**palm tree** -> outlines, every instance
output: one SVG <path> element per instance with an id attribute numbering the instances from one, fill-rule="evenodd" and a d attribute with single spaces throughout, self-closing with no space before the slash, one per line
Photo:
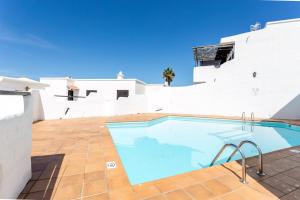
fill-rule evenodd
<path id="1" fill-rule="evenodd" d="M 168 85 L 169 87 L 170 85 L 173 80 L 175 76 L 175 74 L 173 70 L 171 70 L 173 69 L 169 67 L 165 69 L 164 69 L 163 73 L 163 77 L 166 83 L 167 81 Z"/>

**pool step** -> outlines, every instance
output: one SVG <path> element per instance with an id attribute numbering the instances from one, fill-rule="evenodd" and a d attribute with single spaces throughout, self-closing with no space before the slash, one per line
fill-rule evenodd
<path id="1" fill-rule="evenodd" d="M 246 132 L 241 130 L 232 130 L 230 131 L 223 132 L 217 133 L 212 133 L 211 135 L 215 136 L 219 138 L 224 141 L 229 141 L 236 140 L 240 139 L 247 140 L 253 136 L 254 135 L 250 132 Z"/>

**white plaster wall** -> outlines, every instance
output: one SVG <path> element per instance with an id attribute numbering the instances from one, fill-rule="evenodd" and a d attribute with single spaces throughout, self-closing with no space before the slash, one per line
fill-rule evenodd
<path id="1" fill-rule="evenodd" d="M 234 90 L 224 92 L 216 88 L 208 87 L 203 84 L 196 85 L 181 87 L 166 87 L 161 89 L 155 93 L 154 92 L 148 105 L 148 112 L 158 112 L 171 113 L 194 114 L 201 114 L 206 115 L 210 114 L 217 115 L 226 115 L 231 116 L 239 112 L 239 106 L 232 104 L 232 97 L 229 95 L 236 95 Z M 222 98 L 220 99 L 220 95 Z"/>
<path id="2" fill-rule="evenodd" d="M 214 80 L 217 75 L 217 74 L 220 70 L 214 66 L 197 66 L 199 67 L 194 67 L 193 72 L 193 81 L 194 83 L 198 83 L 209 82 L 214 81 Z"/>
<path id="3" fill-rule="evenodd" d="M 39 121 L 40 120 L 44 120 L 44 113 L 43 106 L 40 94 L 41 93 L 37 90 L 33 90 L 32 93 L 32 100 L 34 104 L 33 109 L 32 118 L 33 122 Z"/>
<path id="4" fill-rule="evenodd" d="M 205 82 L 205 83 L 182 87 L 164 87 L 161 85 L 144 85 L 133 79 L 115 80 L 88 80 L 74 79 L 74 83 L 79 89 L 79 96 L 86 96 L 86 89 L 93 89 L 98 90 L 98 100 L 89 101 L 89 98 L 77 100 L 79 103 L 68 103 L 58 104 L 55 99 L 42 96 L 42 102 L 46 118 L 44 119 L 61 117 L 68 106 L 73 107 L 72 112 L 69 117 L 74 116 L 92 116 L 97 115 L 101 116 L 128 113 L 132 110 L 132 113 L 142 112 L 146 109 L 147 112 L 158 112 L 204 114 L 234 116 L 241 116 L 242 112 L 246 112 L 248 118 L 253 111 L 256 117 L 267 118 L 275 118 L 300 119 L 300 81 L 299 77 L 300 71 L 300 52 L 298 48 L 300 45 L 300 19 L 289 22 L 278 22 L 268 23 L 266 28 L 253 32 L 245 33 L 221 39 L 221 43 L 230 42 L 235 42 L 235 59 L 222 64 L 220 68 L 209 67 L 196 67 L 194 70 L 194 82 Z M 45 82 L 52 84 L 46 91 L 47 95 L 58 93 L 55 88 L 64 88 L 61 93 L 66 92 L 66 82 L 56 83 L 51 90 L 53 83 Z M 130 99 L 124 100 L 116 101 L 116 89 L 129 90 Z M 140 103 L 135 99 L 135 95 L 146 94 L 146 100 Z M 257 77 L 253 78 L 252 73 L 257 72 Z M 136 107 L 133 107 L 133 101 L 136 101 Z"/>
<path id="5" fill-rule="evenodd" d="M 75 86 L 79 89 L 77 94 L 73 94 L 85 97 L 87 90 L 97 90 L 96 95 L 100 96 L 105 97 L 106 100 L 116 100 L 117 94 L 117 90 L 129 90 L 129 95 L 140 94 L 145 94 L 145 84 L 139 80 L 133 79 L 71 79 L 67 77 L 57 78 L 49 78 L 43 77 L 45 78 L 40 78 L 40 82 L 50 84 L 45 90 L 47 94 L 51 96 L 58 95 L 67 95 L 68 88 L 66 87 L 71 84 Z M 61 100 L 66 101 L 67 98 L 61 98 Z M 81 100 L 80 98 L 77 100 Z"/>
<path id="6" fill-rule="evenodd" d="M 122 97 L 117 100 L 119 101 L 116 101 L 115 110 L 115 114 L 118 115 L 134 114 L 141 113 L 146 113 L 147 111 L 147 97 L 144 95 L 136 95 L 126 98 Z"/>
<path id="7" fill-rule="evenodd" d="M 41 78 L 41 82 L 51 85 L 46 90 L 40 91 L 41 108 L 35 108 L 35 119 L 40 117 L 37 116 L 43 116 L 40 118 L 46 119 L 76 118 L 82 117 L 105 116 L 111 116 L 116 114 L 116 104 L 120 101 L 117 101 L 117 90 L 129 90 L 129 97 L 133 97 L 137 94 L 145 94 L 145 84 L 142 82 L 135 79 L 123 79 L 119 80 L 113 79 L 80 79 L 58 78 Z M 67 85 L 71 83 L 79 89 L 77 95 L 84 98 L 79 98 L 75 101 L 67 101 L 67 97 L 55 97 L 54 95 L 67 95 Z M 86 97 L 86 89 L 87 90 L 97 90 L 97 93 L 91 93 Z M 35 107 L 39 106 L 39 98 L 34 98 L 35 104 L 34 102 Z M 69 111 L 65 116 L 65 112 L 69 107 Z M 140 108 L 143 106 L 135 105 Z M 146 106 L 142 109 L 145 110 Z"/>
<path id="8" fill-rule="evenodd" d="M 92 93 L 87 97 L 89 98 L 81 99 L 78 101 L 68 101 L 67 104 L 68 109 L 69 107 L 69 111 L 65 116 L 64 114 L 63 118 L 74 118 L 84 117 L 105 116 L 110 116 L 114 115 L 114 106 L 113 101 L 105 100 L 105 99 L 101 94 L 100 96 L 96 94 Z"/>
<path id="9" fill-rule="evenodd" d="M 145 88 L 145 93 L 147 96 L 148 98 L 148 96 L 151 97 L 151 95 L 162 88 L 166 87 L 162 84 L 147 84 Z"/>
<path id="10" fill-rule="evenodd" d="M 20 101 L 21 97 L 15 98 L 14 98 L 10 96 L 5 95 L 1 95 L 0 98 L 1 102 L 0 106 L 1 110 L 0 115 L 0 119 L 3 119 L 9 116 L 21 115 L 24 111 L 24 107 L 23 102 L 21 105 Z"/>
<path id="11" fill-rule="evenodd" d="M 51 94 L 49 94 L 46 90 L 42 90 L 38 92 L 40 92 L 40 95 L 42 103 L 40 111 L 42 112 L 41 115 L 43 115 L 43 119 L 47 120 L 52 119 L 59 119 L 63 117 L 64 115 L 64 113 L 67 108 L 67 101 L 63 99 L 65 98 L 56 97 Z M 37 106 L 36 102 L 35 101 L 32 105 Z"/>
<path id="12" fill-rule="evenodd" d="M 42 100 L 42 109 L 40 110 L 42 113 L 43 119 L 48 120 L 54 119 L 75 118 L 85 117 L 104 116 L 111 116 L 115 114 L 115 108 L 114 108 L 116 100 L 107 100 L 101 95 L 96 94 L 92 93 L 86 98 L 81 98 L 77 101 L 61 101 L 61 98 L 50 95 L 45 91 L 40 91 L 40 95 Z M 68 108 L 70 108 L 66 115 L 65 113 Z M 38 106 L 35 103 L 34 106 Z"/>
<path id="13" fill-rule="evenodd" d="M 62 78 L 40 78 L 40 82 L 43 83 L 49 84 L 49 87 L 45 88 L 45 92 L 42 94 L 47 94 L 48 96 L 61 95 L 66 95 L 68 94 L 68 90 L 67 86 L 68 84 L 69 78 L 64 78 L 64 77 Z M 60 101 L 65 101 L 68 99 L 66 98 L 57 97 L 57 100 Z"/>
<path id="14" fill-rule="evenodd" d="M 125 80 L 127 79 L 119 80 L 93 80 L 83 79 L 85 80 L 78 79 L 74 79 L 74 83 L 79 89 L 79 96 L 86 96 L 86 90 L 97 90 L 97 94 L 102 96 L 107 100 L 116 100 L 117 96 L 117 90 L 129 90 L 129 96 L 134 95 L 136 90 L 136 81 L 134 80 Z"/>
<path id="15" fill-rule="evenodd" d="M 145 84 L 138 81 L 136 81 L 135 88 L 135 94 L 140 95 L 146 94 L 145 93 L 145 89 L 146 91 L 145 86 L 146 88 Z"/>
<path id="16" fill-rule="evenodd" d="M 158 91 L 152 98 L 161 103 L 165 107 L 171 107 L 170 111 L 176 113 L 191 113 L 221 115 L 234 116 L 241 116 L 241 112 L 246 112 L 249 117 L 252 111 L 256 117 L 271 118 L 281 118 L 300 119 L 300 81 L 299 77 L 300 69 L 300 51 L 297 50 L 300 45 L 300 21 L 282 25 L 280 24 L 273 25 L 264 29 L 231 37 L 223 38 L 220 42 L 235 42 L 235 59 L 225 63 L 218 69 L 214 69 L 207 67 L 195 69 L 196 77 L 201 77 L 206 83 L 193 87 L 164 88 L 165 92 Z M 257 77 L 253 78 L 252 73 L 257 72 Z M 163 104 L 169 103 L 168 106 Z"/>
<path id="17" fill-rule="evenodd" d="M 0 192 L 0 198 L 17 198 L 17 197 L 23 189 L 28 181 L 31 177 L 31 143 L 32 137 L 31 133 L 32 129 L 31 125 L 32 121 L 32 97 L 28 96 L 24 97 L 20 96 L 12 96 L 0 95 L 0 108 L 1 112 L 0 123 Z M 5 116 L 3 113 L 4 110 L 10 112 L 5 112 Z"/>
<path id="18" fill-rule="evenodd" d="M 173 87 L 155 86 L 151 86 L 146 88 L 146 93 L 148 102 L 147 107 L 148 112 L 152 113 L 153 112 L 157 112 L 166 113 L 171 112 L 170 105 L 170 89 L 165 89 L 167 88 L 171 88 Z"/>

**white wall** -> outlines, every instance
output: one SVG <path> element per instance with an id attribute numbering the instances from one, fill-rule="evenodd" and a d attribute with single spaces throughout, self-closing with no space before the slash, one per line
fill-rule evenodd
<path id="1" fill-rule="evenodd" d="M 74 83 L 79 89 L 79 96 L 86 96 L 86 90 L 97 90 L 97 94 L 102 96 L 107 100 L 116 100 L 117 96 L 117 90 L 129 90 L 129 95 L 134 95 L 135 93 L 136 85 L 136 81 L 134 80 L 125 80 L 127 79 L 120 80 L 114 79 L 116 80 L 87 80 L 89 79 L 82 80 L 78 79 L 74 79 Z"/>
<path id="2" fill-rule="evenodd" d="M 83 99 L 81 98 L 77 101 L 67 101 L 66 98 L 58 97 L 52 96 L 54 95 L 50 95 L 45 91 L 40 91 L 41 100 L 42 102 L 39 108 L 35 109 L 40 111 L 40 115 L 42 115 L 42 119 L 47 120 L 55 119 L 72 118 L 88 117 L 99 116 L 109 116 L 114 115 L 114 111 L 113 106 L 110 105 L 110 101 L 105 100 L 103 96 L 92 93 L 87 98 Z M 35 107 L 39 106 L 38 102 L 33 104 Z M 39 101 L 36 99 L 35 97 L 35 101 Z M 68 112 L 66 114 L 67 108 Z"/>
<path id="3" fill-rule="evenodd" d="M 138 81 L 136 81 L 135 88 L 135 94 L 140 95 L 146 94 L 145 93 L 145 89 L 146 91 L 145 86 L 146 88 L 145 84 Z"/>
<path id="4" fill-rule="evenodd" d="M 204 90 L 195 90 L 189 95 L 197 94 L 193 99 L 196 99 L 198 94 L 202 96 L 196 101 L 204 103 L 204 108 L 200 105 L 190 105 L 204 110 L 209 109 L 208 114 L 215 114 L 235 116 L 240 116 L 243 111 L 248 112 L 248 117 L 252 111 L 257 117 L 270 118 L 270 117 L 279 118 L 288 118 L 295 119 L 300 118 L 300 109 L 299 111 L 300 99 L 298 96 L 300 92 L 299 86 L 300 82 L 299 76 L 300 68 L 300 52 L 298 48 L 300 44 L 300 20 L 284 24 L 280 23 L 276 23 L 272 25 L 268 25 L 267 28 L 254 32 L 246 33 L 231 37 L 223 38 L 220 42 L 235 42 L 235 56 L 234 60 L 227 62 L 218 69 L 199 67 L 194 71 L 199 74 L 195 76 L 203 78 L 207 82 L 201 85 Z M 257 72 L 257 78 L 252 77 L 253 72 Z M 189 113 L 189 107 L 185 110 Z M 205 88 L 209 88 L 208 92 Z"/>
<path id="5" fill-rule="evenodd" d="M 40 82 L 42 83 L 49 84 L 49 87 L 45 88 L 45 93 L 49 95 L 49 96 L 60 95 L 67 95 L 68 93 L 68 89 L 67 89 L 69 78 L 54 78 L 56 79 L 50 78 L 40 78 Z M 65 98 L 56 98 L 60 101 L 64 101 L 67 99 Z"/>
<path id="6" fill-rule="evenodd" d="M 84 117 L 105 116 L 110 116 L 114 115 L 114 106 L 113 101 L 109 101 L 104 98 L 103 96 L 99 96 L 93 93 L 92 93 L 85 99 L 81 99 L 78 101 L 68 101 L 67 104 L 68 109 L 69 107 L 69 111 L 65 116 L 64 114 L 63 118 L 76 118 Z"/>
<path id="7" fill-rule="evenodd" d="M 64 115 L 64 113 L 67 108 L 67 101 L 62 98 L 56 97 L 51 94 L 47 93 L 47 91 L 41 90 L 40 93 L 42 104 L 38 104 L 35 100 L 39 101 L 35 97 L 33 104 L 35 107 L 40 105 L 41 107 L 35 110 L 40 110 L 41 112 L 40 114 L 44 120 L 53 119 L 59 119 L 63 117 Z"/>
<path id="8" fill-rule="evenodd" d="M 194 68 L 194 81 L 203 83 L 184 87 L 164 87 L 161 85 L 144 85 L 143 83 L 133 79 L 113 80 L 86 80 L 74 79 L 74 83 L 79 89 L 79 95 L 84 97 L 87 89 L 93 89 L 98 90 L 98 100 L 94 99 L 92 102 L 88 97 L 84 100 L 79 99 L 78 102 L 59 104 L 52 98 L 43 98 L 47 95 L 42 95 L 43 107 L 51 107 L 45 111 L 45 119 L 56 118 L 60 118 L 69 105 L 71 109 L 69 117 L 74 116 L 92 116 L 97 115 L 102 116 L 143 112 L 157 112 L 203 114 L 215 115 L 240 116 L 245 111 L 248 118 L 253 111 L 256 117 L 265 118 L 275 118 L 300 119 L 300 81 L 299 77 L 300 71 L 300 52 L 298 49 L 300 45 L 300 20 L 268 23 L 266 28 L 257 31 L 245 33 L 221 39 L 221 43 L 230 42 L 235 42 L 235 54 L 234 59 L 222 64 L 219 69 L 211 66 Z M 130 98 L 116 101 L 116 89 L 129 90 Z M 55 86 L 54 89 L 47 89 L 47 91 L 56 91 Z M 253 72 L 256 72 L 257 76 L 253 78 Z M 135 97 L 139 95 L 145 95 L 145 97 Z M 61 87 L 61 82 L 56 87 Z M 56 103 L 48 103 L 48 101 L 54 102 Z"/>
<path id="9" fill-rule="evenodd" d="M 256 117 L 267 118 L 277 118 L 300 119 L 300 81 L 299 77 L 300 71 L 300 52 L 298 48 L 300 45 L 300 20 L 292 22 L 268 24 L 266 28 L 258 31 L 246 33 L 221 39 L 221 43 L 230 42 L 235 42 L 235 58 L 225 63 L 219 68 L 215 68 L 211 66 L 201 67 L 194 68 L 194 82 L 205 82 L 205 83 L 192 86 L 182 87 L 167 87 L 151 90 L 151 92 L 147 92 L 148 100 L 148 113 L 160 109 L 164 110 L 159 112 L 202 114 L 234 116 L 241 116 L 242 112 L 246 112 L 248 118 L 253 111 Z M 256 79 L 252 77 L 253 72 L 257 73 Z"/>
<path id="10" fill-rule="evenodd" d="M 32 129 L 31 125 L 32 121 L 32 97 L 28 96 L 24 97 L 20 96 L 12 96 L 0 95 L 0 111 L 1 109 L 0 127 L 0 198 L 17 198 L 17 197 L 23 189 L 28 181 L 31 177 L 31 142 L 32 138 L 31 133 Z M 8 111 L 5 115 L 3 114 L 5 110 Z"/>
<path id="11" fill-rule="evenodd" d="M 50 85 L 47 89 L 39 92 L 40 94 L 41 103 L 39 105 L 39 100 L 38 95 L 35 95 L 34 102 L 35 107 L 40 107 L 34 109 L 34 115 L 36 119 L 40 118 L 45 119 L 76 118 L 82 117 L 105 116 L 112 116 L 123 112 L 124 103 L 119 103 L 127 100 L 117 100 L 117 90 L 129 90 L 129 98 L 132 97 L 133 100 L 129 100 L 129 105 L 132 101 L 136 101 L 135 95 L 145 95 L 145 84 L 139 80 L 133 79 L 71 79 L 67 77 L 65 78 L 40 78 L 41 82 L 46 83 Z M 67 97 L 55 97 L 55 95 L 67 95 L 68 85 L 72 85 L 71 84 L 79 89 L 77 95 L 84 98 L 77 98 L 76 101 L 67 101 Z M 86 96 L 86 90 L 97 90 L 97 93 L 92 93 L 88 96 Z M 117 104 L 123 104 L 117 108 L 121 108 L 120 113 L 116 108 Z M 139 108 L 143 107 L 143 110 L 146 110 L 146 106 L 135 105 Z M 65 115 L 65 112 L 68 109 L 70 110 Z M 130 104 L 129 107 L 133 107 Z"/>
<path id="12" fill-rule="evenodd" d="M 156 112 L 165 112 L 163 113 L 171 112 L 170 107 L 170 94 L 171 93 L 167 92 L 171 90 L 165 88 L 174 88 L 172 87 L 165 87 L 161 85 L 151 85 L 146 87 L 147 103 L 147 111 L 151 113 Z"/>
<path id="13" fill-rule="evenodd" d="M 220 70 L 214 66 L 196 66 L 198 67 L 194 67 L 193 72 L 193 82 L 195 83 L 199 83 L 215 81 L 216 80 L 214 80 L 217 75 L 217 74 Z"/>
<path id="14" fill-rule="evenodd" d="M 122 97 L 117 100 L 115 107 L 115 115 L 124 115 L 129 114 L 146 113 L 147 111 L 147 97 L 144 95 L 135 95 L 127 98 Z"/>
<path id="15" fill-rule="evenodd" d="M 33 106 L 33 110 L 32 114 L 33 114 L 32 118 L 33 122 L 41 120 L 42 120 L 46 119 L 44 117 L 44 113 L 43 106 L 40 94 L 41 93 L 37 90 L 33 90 L 31 96 L 32 94 L 32 98 L 35 105 Z"/>

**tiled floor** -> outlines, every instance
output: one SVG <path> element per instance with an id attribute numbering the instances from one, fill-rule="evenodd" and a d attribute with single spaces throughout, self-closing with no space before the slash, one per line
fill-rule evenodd
<path id="1" fill-rule="evenodd" d="M 233 162 L 223 165 L 195 171 L 135 186 L 131 186 L 128 179 L 105 123 L 109 121 L 142 121 L 164 116 L 163 114 L 142 114 L 108 118 L 96 118 L 44 121 L 33 124 L 32 173 L 32 178 L 28 183 L 19 197 L 31 199 L 74 199 L 105 200 L 109 199 L 122 200 L 133 199 L 142 200 L 203 200 L 207 199 L 222 200 L 230 200 L 283 199 L 300 200 L 300 154 L 293 152 L 289 149 L 266 155 L 264 168 L 268 175 L 262 178 L 255 175 L 254 160 L 249 159 L 248 184 L 243 184 L 239 182 L 241 167 L 239 163 Z M 117 165 L 116 169 L 107 169 L 105 165 L 106 161 L 115 161 Z"/>

